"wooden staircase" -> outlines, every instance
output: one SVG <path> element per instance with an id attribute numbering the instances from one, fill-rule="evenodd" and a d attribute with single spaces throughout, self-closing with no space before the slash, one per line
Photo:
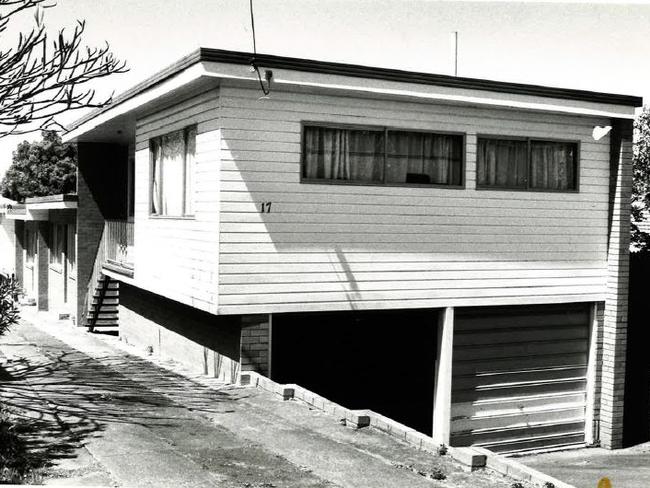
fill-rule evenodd
<path id="1" fill-rule="evenodd" d="M 119 294 L 119 282 L 101 273 L 98 278 L 86 318 L 86 325 L 91 332 L 97 327 L 117 327 L 119 324 L 118 316 Z"/>

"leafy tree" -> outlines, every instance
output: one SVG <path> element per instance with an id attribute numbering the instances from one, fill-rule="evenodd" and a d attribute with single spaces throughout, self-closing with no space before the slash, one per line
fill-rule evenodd
<path id="1" fill-rule="evenodd" d="M 20 143 L 13 155 L 13 160 L 0 185 L 2 196 L 17 201 L 23 201 L 26 197 L 41 196 L 74 192 L 76 188 L 76 147 L 71 144 L 63 144 L 59 134 L 50 130 L 43 130 L 41 141 L 31 143 L 27 141 Z"/>
<path id="2" fill-rule="evenodd" d="M 57 116 L 66 111 L 91 107 L 100 107 L 110 103 L 111 97 L 98 99 L 93 89 L 88 88 L 89 82 L 109 75 L 126 71 L 125 63 L 116 59 L 110 51 L 108 44 L 100 48 L 81 47 L 85 25 L 84 21 L 78 21 L 76 26 L 70 33 L 60 29 L 57 34 L 48 38 L 48 30 L 44 23 L 44 9 L 54 6 L 51 0 L 0 0 L 0 37 L 5 36 L 9 27 L 24 21 L 23 16 L 33 12 L 34 24 L 29 31 L 21 31 L 13 48 L 0 51 L 0 137 L 12 134 L 19 134 L 60 125 L 56 120 Z"/>
<path id="3" fill-rule="evenodd" d="M 635 143 L 633 149 L 633 181 L 632 204 L 632 229 L 631 240 L 635 247 L 640 250 L 650 250 L 650 235 L 640 230 L 638 225 L 648 219 L 647 213 L 650 209 L 650 108 L 644 106 L 643 110 L 635 120 L 634 124 L 635 136 Z"/>

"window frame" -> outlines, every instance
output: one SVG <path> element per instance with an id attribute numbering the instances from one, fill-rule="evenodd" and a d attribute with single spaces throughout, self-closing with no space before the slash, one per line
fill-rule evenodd
<path id="1" fill-rule="evenodd" d="M 50 222 L 49 237 L 50 242 L 49 249 L 49 267 L 54 271 L 61 274 L 66 263 L 67 239 L 67 225 L 59 222 Z M 61 248 L 57 249 L 60 242 Z M 62 242 L 58 239 L 62 236 Z M 58 258 L 61 262 L 56 262 Z"/>
<path id="2" fill-rule="evenodd" d="M 196 134 L 195 137 L 198 136 L 198 124 L 195 123 L 184 126 L 180 128 L 157 135 L 148 139 L 149 153 L 149 196 L 148 200 L 149 212 L 149 218 L 160 219 L 195 220 L 195 209 L 193 204 L 192 209 L 192 213 L 186 213 L 188 205 L 187 206 L 188 199 L 193 198 L 193 195 L 189 195 L 187 191 L 187 159 L 188 137 L 189 132 L 194 129 Z M 183 213 L 178 215 L 162 214 L 153 211 L 153 202 L 154 168 L 154 154 L 153 145 L 155 140 L 162 140 L 163 137 L 176 133 L 182 131 L 184 147 L 182 162 L 183 171 L 182 184 L 182 201 Z M 160 194 L 162 199 L 162 192 L 164 188 L 164 182 L 161 177 L 161 189 Z M 196 177 L 194 178 L 191 193 L 195 192 Z M 195 145 L 194 165 L 196 165 L 196 139 Z M 158 205 L 161 206 L 161 201 Z"/>
<path id="3" fill-rule="evenodd" d="M 476 190 L 499 191 L 530 192 L 555 193 L 579 193 L 581 176 L 580 172 L 581 162 L 581 140 L 526 136 L 516 136 L 492 134 L 477 134 L 476 139 Z M 511 187 L 491 185 L 479 185 L 478 180 L 479 163 L 478 160 L 478 148 L 480 139 L 491 139 L 511 141 L 525 141 L 527 144 L 527 157 L 526 166 L 527 170 L 526 179 L 526 188 Z M 531 142 L 555 142 L 576 145 L 575 170 L 575 175 L 576 187 L 573 189 L 558 189 L 534 188 L 530 187 L 531 159 Z"/>
<path id="4" fill-rule="evenodd" d="M 77 253 L 76 244 L 77 246 L 76 237 L 76 224 L 66 224 L 66 241 L 65 264 L 67 271 L 67 277 L 70 279 L 76 279 Z"/>
<path id="5" fill-rule="evenodd" d="M 467 147 L 466 143 L 467 133 L 460 131 L 444 131 L 424 129 L 415 129 L 384 125 L 370 125 L 312 121 L 301 121 L 300 154 L 300 184 L 318 184 L 352 186 L 404 187 L 425 188 L 466 189 L 466 159 Z M 305 156 L 305 135 L 307 127 L 316 127 L 336 129 L 352 129 L 379 132 L 384 132 L 384 166 L 383 176 L 384 182 L 373 182 L 350 180 L 308 178 L 304 177 Z M 388 158 L 388 135 L 389 131 L 398 132 L 409 132 L 439 135 L 460 136 L 462 140 L 460 173 L 462 182 L 458 185 L 447 185 L 436 183 L 408 183 L 386 182 L 386 166 Z"/>

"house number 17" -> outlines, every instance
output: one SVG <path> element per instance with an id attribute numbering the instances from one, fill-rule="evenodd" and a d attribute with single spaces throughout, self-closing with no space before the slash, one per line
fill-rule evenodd
<path id="1" fill-rule="evenodd" d="M 261 202 L 260 207 L 260 213 L 271 213 L 271 208 L 272 202 Z"/>

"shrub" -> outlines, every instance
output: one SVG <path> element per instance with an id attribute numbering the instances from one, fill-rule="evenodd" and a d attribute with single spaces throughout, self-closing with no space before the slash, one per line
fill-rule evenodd
<path id="1" fill-rule="evenodd" d="M 16 427 L 7 411 L 0 406 L 0 484 L 20 484 L 37 482 L 37 476 L 30 467 L 24 444 L 16 432 Z"/>
<path id="2" fill-rule="evenodd" d="M 17 323 L 19 318 L 19 311 L 15 300 L 17 296 L 18 292 L 17 286 L 15 280 L 12 278 L 0 275 L 0 335 L 6 333 L 9 328 Z"/>

